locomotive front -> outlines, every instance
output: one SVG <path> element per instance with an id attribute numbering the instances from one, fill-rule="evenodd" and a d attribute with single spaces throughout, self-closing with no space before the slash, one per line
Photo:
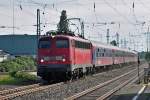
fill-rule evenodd
<path id="1" fill-rule="evenodd" d="M 71 68 L 70 67 L 71 60 L 70 59 L 70 41 L 68 37 L 60 36 L 46 36 L 48 37 L 43 37 L 39 39 L 38 52 L 38 62 L 37 75 L 41 77 L 45 80 L 51 80 L 66 79 L 66 74 L 70 72 Z"/>

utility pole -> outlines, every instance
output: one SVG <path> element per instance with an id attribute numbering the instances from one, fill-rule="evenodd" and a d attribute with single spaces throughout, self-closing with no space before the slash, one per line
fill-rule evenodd
<path id="1" fill-rule="evenodd" d="M 146 33 L 145 31 L 144 35 L 146 36 L 146 52 L 149 52 L 150 50 L 150 42 L 149 44 L 150 40 L 150 36 L 149 27 L 149 25 Z"/>
<path id="2" fill-rule="evenodd" d="M 107 29 L 107 35 L 106 36 L 107 40 L 107 44 L 109 44 L 109 36 L 110 38 L 109 31 L 111 30 Z"/>
<path id="3" fill-rule="evenodd" d="M 129 38 L 130 50 L 133 44 L 131 41 L 131 35 L 129 31 Z"/>
<path id="4" fill-rule="evenodd" d="M 150 40 L 149 42 L 150 37 L 149 33 L 150 34 L 149 30 L 149 26 L 148 25 L 147 35 L 146 33 L 147 38 L 146 43 L 147 41 L 147 52 L 149 52 L 149 46 L 150 42 L 149 44 Z"/>
<path id="5" fill-rule="evenodd" d="M 138 65 L 137 68 L 138 66 L 138 82 L 140 85 L 140 75 L 139 70 L 140 62 L 139 53 L 138 56 L 138 63 L 137 61 Z"/>
<path id="6" fill-rule="evenodd" d="M 80 22 L 81 26 L 81 35 L 84 39 L 84 22 L 82 22 L 84 21 Z"/>
<path id="7" fill-rule="evenodd" d="M 40 23 L 40 11 L 41 10 L 37 9 L 37 43 L 38 45 L 38 41 L 39 39 L 41 34 Z"/>
<path id="8" fill-rule="evenodd" d="M 121 48 L 123 48 L 123 39 L 121 39 L 120 44 Z"/>
<path id="9" fill-rule="evenodd" d="M 123 40 L 123 48 L 126 48 L 125 37 Z"/>
<path id="10" fill-rule="evenodd" d="M 136 49 L 138 52 L 140 45 L 140 41 L 137 41 L 137 43 L 136 47 L 137 45 Z"/>
<path id="11" fill-rule="evenodd" d="M 120 34 L 116 33 L 116 39 L 118 48 L 119 46 L 119 35 Z"/>

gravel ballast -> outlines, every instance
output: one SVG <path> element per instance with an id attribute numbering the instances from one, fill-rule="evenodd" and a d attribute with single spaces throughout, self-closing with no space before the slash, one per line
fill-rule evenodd
<path id="1" fill-rule="evenodd" d="M 137 67 L 135 66 L 131 66 L 129 67 L 124 67 L 112 70 L 105 72 L 95 75 L 91 76 L 87 76 L 86 78 L 83 78 L 79 80 L 77 80 L 73 82 L 68 82 L 60 86 L 53 88 L 42 91 L 41 91 L 34 93 L 26 95 L 25 95 L 21 97 L 14 98 L 14 100 L 62 100 L 66 97 L 74 95 L 74 94 L 85 90 L 89 88 L 104 82 L 109 80 L 115 77 L 123 74 L 134 69 L 135 68 Z"/>

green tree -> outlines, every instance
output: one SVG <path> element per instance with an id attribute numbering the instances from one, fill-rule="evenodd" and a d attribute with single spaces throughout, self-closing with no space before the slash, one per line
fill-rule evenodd
<path id="1" fill-rule="evenodd" d="M 117 44 L 115 40 L 114 40 L 110 42 L 111 45 L 116 46 L 117 46 Z"/>
<path id="2" fill-rule="evenodd" d="M 67 18 L 66 10 L 63 10 L 61 13 L 60 20 L 57 26 L 58 33 L 59 32 L 64 32 L 62 33 L 69 32 L 69 30 Z"/>
<path id="3" fill-rule="evenodd" d="M 145 58 L 149 63 L 150 61 L 150 52 L 147 52 L 145 56 Z"/>

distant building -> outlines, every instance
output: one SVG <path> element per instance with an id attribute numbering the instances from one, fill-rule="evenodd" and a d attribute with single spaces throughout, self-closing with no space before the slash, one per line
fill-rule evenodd
<path id="1" fill-rule="evenodd" d="M 36 56 L 37 46 L 37 44 L 36 35 L 0 35 L 0 50 L 2 50 L 8 53 L 12 56 L 29 56 L 27 55 L 32 56 Z"/>
<path id="2" fill-rule="evenodd" d="M 10 58 L 10 55 L 7 53 L 1 50 L 0 51 L 0 62 L 1 62 Z"/>

